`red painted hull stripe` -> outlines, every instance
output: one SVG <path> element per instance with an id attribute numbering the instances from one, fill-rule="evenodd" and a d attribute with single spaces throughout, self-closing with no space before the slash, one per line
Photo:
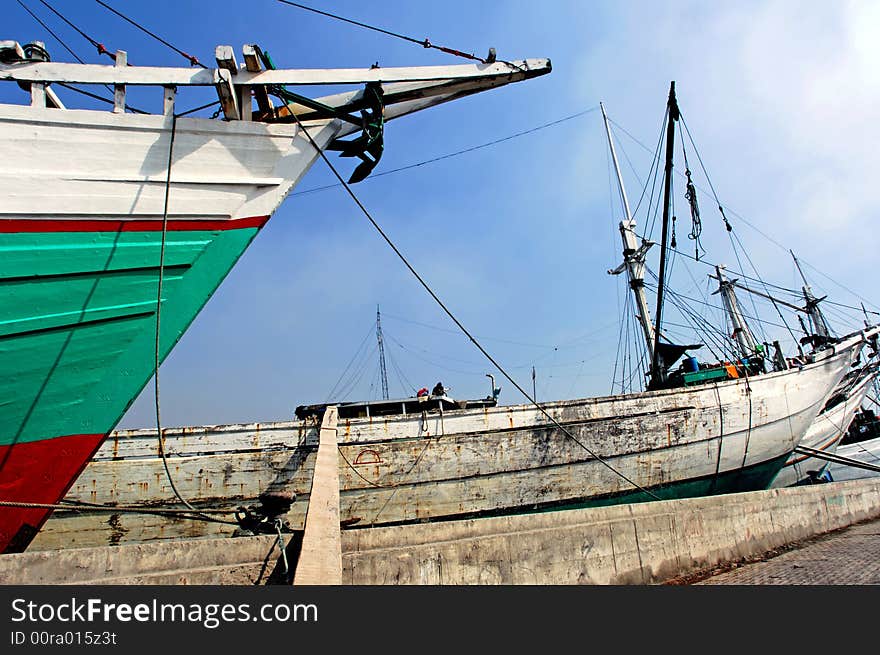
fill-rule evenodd
<path id="1" fill-rule="evenodd" d="M 62 499 L 86 466 L 104 440 L 104 434 L 84 434 L 66 436 L 8 446 L 0 446 L 0 500 L 27 503 L 55 504 Z M 51 514 L 51 510 L 35 508 L 20 508 L 0 507 L 0 552 L 21 552 Z"/>
<path id="2" fill-rule="evenodd" d="M 157 232 L 163 229 L 163 220 L 88 220 L 70 219 L 66 220 L 14 219 L 0 220 L 0 233 L 43 233 L 66 232 Z M 249 228 L 262 228 L 269 218 L 268 215 L 237 219 L 217 220 L 191 220 L 169 219 L 167 223 L 167 231 L 218 231 Z"/>

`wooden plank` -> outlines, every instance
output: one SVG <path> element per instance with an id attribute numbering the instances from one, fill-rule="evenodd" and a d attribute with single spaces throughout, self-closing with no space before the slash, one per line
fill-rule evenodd
<path id="1" fill-rule="evenodd" d="M 306 517 L 302 548 L 293 580 L 293 585 L 340 585 L 342 581 L 341 533 L 340 528 L 337 423 L 338 414 L 335 406 L 326 408 L 321 427 L 318 450 Z"/>
<path id="2" fill-rule="evenodd" d="M 99 513 L 80 514 L 73 512 L 55 512 L 40 531 L 27 549 L 31 551 L 52 550 L 105 546 L 218 536 L 231 536 L 236 527 L 220 523 L 180 519 L 166 516 L 128 513 Z M 221 518 L 230 519 L 232 515 Z"/>
<path id="3" fill-rule="evenodd" d="M 262 453 L 280 450 L 287 450 L 304 445 L 316 446 L 318 442 L 318 426 L 313 424 L 307 426 L 297 422 L 268 423 L 172 428 L 163 429 L 166 441 L 166 453 L 171 456 L 182 456 L 200 454 Z M 156 431 L 151 429 L 113 431 L 91 461 L 142 458 L 155 458 L 159 456 Z"/>
<path id="4" fill-rule="evenodd" d="M 190 501 L 208 505 L 229 502 L 249 502 L 267 490 L 292 489 L 299 495 L 308 495 L 315 461 L 314 447 L 266 453 L 244 453 L 195 457 L 169 457 L 168 462 L 175 484 L 182 496 Z M 165 505 L 176 501 L 160 459 L 131 459 L 116 461 L 90 463 L 65 496 L 65 500 L 105 504 L 115 503 L 129 505 Z"/>

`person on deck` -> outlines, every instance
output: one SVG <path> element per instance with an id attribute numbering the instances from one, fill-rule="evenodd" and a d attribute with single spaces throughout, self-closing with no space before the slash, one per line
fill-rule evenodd
<path id="1" fill-rule="evenodd" d="M 446 394 L 446 391 L 441 382 L 438 382 L 435 386 L 432 391 L 432 396 L 442 396 Z"/>

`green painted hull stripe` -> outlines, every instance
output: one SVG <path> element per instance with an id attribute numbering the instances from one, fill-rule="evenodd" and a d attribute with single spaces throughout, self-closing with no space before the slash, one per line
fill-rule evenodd
<path id="1" fill-rule="evenodd" d="M 791 453 L 787 453 L 779 457 L 735 471 L 686 480 L 660 486 L 651 487 L 650 491 L 661 500 L 672 500 L 713 495 L 754 491 L 767 489 Z M 525 507 L 515 507 L 475 512 L 471 512 L 427 519 L 415 519 L 411 521 L 398 521 L 380 524 L 386 526 L 428 521 L 431 522 L 540 513 L 562 510 L 595 508 L 604 506 L 652 501 L 657 499 L 645 493 L 637 490 L 602 496 L 553 502 Z M 362 529 L 373 525 L 365 523 L 364 525 L 352 525 L 346 529 Z"/>
<path id="2" fill-rule="evenodd" d="M 103 434 L 112 430 L 152 376 L 155 363 L 155 332 L 158 267 L 162 233 L 154 231 L 100 232 L 0 233 L 0 399 L 0 446 L 43 440 L 73 434 Z M 167 232 L 161 316 L 160 361 L 166 357 L 256 235 L 259 228 L 249 227 L 240 229 L 172 231 Z"/>

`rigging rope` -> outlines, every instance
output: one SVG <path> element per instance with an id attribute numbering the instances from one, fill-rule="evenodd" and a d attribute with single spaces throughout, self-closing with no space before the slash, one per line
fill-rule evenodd
<path id="1" fill-rule="evenodd" d="M 177 115 L 172 113 L 172 119 L 164 194 L 164 200 L 157 291 L 154 361 L 154 381 L 155 409 L 159 450 L 166 475 L 172 490 L 177 499 L 193 512 L 200 514 L 199 510 L 192 505 L 181 495 L 176 486 L 168 464 L 162 431 L 160 407 L 160 384 L 159 380 L 160 354 L 160 325 L 165 256 L 172 166 L 173 160 L 173 151 L 177 127 Z"/>
<path id="2" fill-rule="evenodd" d="M 656 185 L 656 173 L 654 169 L 659 163 L 659 154 L 662 144 L 668 112 L 668 107 L 661 124 L 657 144 L 652 156 L 652 164 L 645 182 L 638 202 L 633 212 L 634 217 L 637 213 L 647 190 L 647 180 L 654 179 L 650 198 L 653 198 L 654 185 Z M 641 146 L 647 149 L 644 145 L 633 137 L 629 132 L 610 117 L 608 117 L 609 122 L 622 131 Z M 628 162 L 629 162 L 628 154 L 618 140 L 618 142 Z M 649 205 L 646 215 L 650 214 L 650 199 Z M 649 148 L 647 152 L 651 152 Z"/>
<path id="3" fill-rule="evenodd" d="M 598 105 L 550 122 L 488 142 L 457 151 L 390 170 L 372 174 L 367 180 L 419 167 L 472 152 L 508 141 L 582 116 L 598 110 Z M 343 186 L 337 183 L 290 193 L 291 196 L 303 195 Z"/>
<path id="4" fill-rule="evenodd" d="M 877 306 L 872 303 L 834 280 L 827 275 L 823 273 L 801 258 L 798 260 L 810 268 L 819 275 L 825 278 L 837 286 L 843 289 L 862 301 L 870 305 Z M 837 304 L 830 301 L 824 301 L 831 304 Z M 850 308 L 854 310 L 858 308 Z M 877 312 L 873 312 L 871 313 L 877 314 Z"/>
<path id="5" fill-rule="evenodd" d="M 99 54 L 105 54 L 115 61 L 116 61 L 116 55 L 108 51 L 105 46 L 88 35 L 80 29 L 64 16 L 50 5 L 46 0 L 40 0 L 41 3 L 54 13 L 66 23 L 94 46 Z"/>
<path id="6" fill-rule="evenodd" d="M 729 234 L 731 234 L 745 254 L 747 260 L 750 264 L 758 277 L 758 280 L 762 285 L 766 294 L 770 297 L 771 303 L 788 331 L 791 337 L 795 342 L 798 348 L 799 352 L 803 352 L 798 341 L 781 311 L 775 299 L 770 296 L 769 290 L 764 283 L 757 272 L 756 268 L 745 248 L 743 247 L 738 235 L 730 231 Z M 751 298 L 754 304 L 754 297 Z M 737 253 L 737 258 L 739 262 L 739 257 Z"/>
<path id="7" fill-rule="evenodd" d="M 374 326 L 371 322 L 370 328 L 352 357 L 340 375 L 340 376 L 330 391 L 327 396 L 327 402 L 330 402 L 336 393 L 344 377 L 360 354 L 369 337 L 373 334 Z"/>
<path id="8" fill-rule="evenodd" d="M 658 143 L 658 147 L 656 155 L 656 166 L 654 170 L 650 195 L 648 197 L 648 206 L 646 209 L 646 224 L 649 216 L 651 217 L 651 224 L 647 231 L 648 236 L 652 235 L 657 218 L 660 209 L 662 193 L 658 191 L 656 205 L 654 205 L 654 195 L 656 187 L 660 174 L 660 159 L 659 154 L 662 147 L 663 138 L 667 127 L 667 122 L 669 119 L 669 110 L 667 106 L 662 123 Z M 652 205 L 654 208 L 652 217 L 651 215 Z M 637 203 L 637 209 L 641 202 L 641 197 L 638 205 Z M 647 189 L 647 181 L 644 189 Z"/>
<path id="9" fill-rule="evenodd" d="M 587 452 L 596 460 L 634 487 L 656 500 L 660 499 L 657 495 L 628 478 L 590 449 L 573 435 L 532 398 L 494 358 L 485 349 L 454 315 L 426 282 L 383 230 L 335 168 L 321 147 L 316 143 L 311 135 L 304 127 L 297 116 L 293 114 L 297 124 L 313 147 L 361 211 L 393 251 L 426 291 L 476 347 L 517 390 L 549 420 L 558 429 Z"/>
<path id="10" fill-rule="evenodd" d="M 171 172 L 173 160 L 173 150 L 176 133 L 177 115 L 172 115 L 170 138 L 164 194 L 163 216 L 158 275 L 156 310 L 154 386 L 155 402 L 155 409 L 159 450 L 167 478 L 174 494 L 186 507 L 193 511 L 198 511 L 187 501 L 180 494 L 175 484 L 169 468 L 165 451 L 160 412 L 160 388 L 159 379 L 160 357 L 160 325 L 162 301 L 162 293 L 164 273 L 164 263 L 166 244 Z"/>
<path id="11" fill-rule="evenodd" d="M 734 210 L 728 207 L 726 211 L 737 218 L 768 241 L 788 253 L 789 249 L 771 236 L 767 234 Z M 810 265 L 816 273 L 824 277 L 837 286 L 859 299 L 875 307 L 877 305 L 836 281 L 834 279 Z M 653 152 L 650 148 L 609 117 L 609 121 L 624 132 L 629 138 L 649 154 Z M 725 224 L 727 230 L 732 231 L 732 227 L 726 216 L 725 209 L 719 205 L 719 209 Z M 693 144 L 693 140 L 691 137 L 686 123 L 683 117 L 681 121 L 688 136 Z M 711 188 L 711 181 L 707 174 L 707 180 Z M 717 198 L 713 187 L 712 194 Z M 802 258 L 800 263 L 807 263 Z M 705 189 L 698 187 L 697 188 L 705 192 Z M 701 167 L 704 168 L 702 162 L 700 160 Z M 698 160 L 700 156 L 697 152 Z M 656 153 L 653 158 L 656 159 Z"/>
<path id="12" fill-rule="evenodd" d="M 16 0 L 21 7 L 41 26 L 63 47 L 81 64 L 85 64 L 85 61 L 79 57 L 67 43 L 63 40 L 47 25 L 20 0 Z M 87 96 L 105 103 L 114 104 L 114 101 L 61 82 L 55 82 L 57 85 Z M 147 114 L 148 112 L 143 111 L 126 104 L 125 108 L 134 113 Z M 111 94 L 114 90 L 108 85 L 103 85 Z"/>
<path id="13" fill-rule="evenodd" d="M 484 340 L 493 341 L 514 345 L 537 348 L 550 349 L 550 350 L 568 345 L 594 333 L 599 330 L 594 330 L 585 334 L 557 345 L 538 344 L 485 336 L 483 335 L 474 335 Z M 385 313 L 383 317 L 403 322 L 438 331 L 457 335 L 461 334 L 459 330 L 455 330 L 441 327 L 391 314 Z"/>
<path id="14" fill-rule="evenodd" d="M 764 285 L 764 281 L 760 277 L 758 272 L 747 252 L 743 247 L 737 236 L 734 243 L 733 229 L 726 216 L 722 205 L 709 176 L 698 149 L 683 117 L 681 117 L 682 124 L 698 158 L 699 163 L 709 185 L 725 225 L 726 230 L 730 239 L 732 248 L 740 269 L 744 268 L 740 260 L 739 251 L 736 244 L 739 243 L 740 249 L 742 249 L 756 274 L 761 284 Z M 776 304 L 775 300 L 770 299 L 773 305 L 783 322 L 788 327 L 784 317 Z M 751 297 L 751 302 L 756 315 L 757 311 L 754 297 Z M 693 186 L 690 180 L 690 174 L 688 174 L 688 182 L 691 187 Z M 682 146 L 684 151 L 684 139 L 682 139 Z M 766 334 L 761 336 L 766 340 Z M 769 293 L 765 286 L 765 292 Z M 789 327 L 790 335 L 791 331 Z"/>
<path id="15" fill-rule="evenodd" d="M 99 101 L 110 104 L 115 104 L 114 101 L 97 95 L 62 82 L 54 82 L 59 86 L 86 96 Z M 125 108 L 133 113 L 144 115 L 148 115 L 151 113 L 136 108 L 126 104 Z"/>
<path id="16" fill-rule="evenodd" d="M 106 3 L 102 0 L 96 0 L 96 2 L 116 15 L 163 44 L 179 54 L 188 60 L 192 66 L 198 66 L 202 68 L 208 68 L 200 63 L 196 57 L 181 50 L 130 18 L 121 13 Z"/>
<path id="17" fill-rule="evenodd" d="M 38 17 L 20 0 L 16 0 L 19 5 L 29 14 L 52 36 L 81 64 L 85 63 L 61 38 Z"/>
<path id="18" fill-rule="evenodd" d="M 704 305 L 713 309 L 718 309 L 715 305 L 706 301 L 676 292 L 671 292 L 676 296 L 692 304 Z M 760 317 L 744 313 L 743 318 L 752 319 L 771 326 L 779 328 L 784 328 L 785 324 L 778 324 L 765 320 L 760 319 Z M 646 267 L 646 269 L 651 275 L 654 280 L 657 280 L 657 274 L 651 269 Z M 646 281 L 646 287 L 651 289 L 656 288 L 656 284 L 650 284 Z M 720 332 L 716 327 L 716 331 Z"/>
<path id="19" fill-rule="evenodd" d="M 696 190 L 691 178 L 691 173 L 688 162 L 684 139 L 681 140 L 685 167 L 685 174 L 687 179 L 685 197 L 689 204 L 692 218 L 692 228 L 688 238 L 695 242 L 695 259 L 699 261 L 700 255 L 700 237 L 702 232 L 702 228 Z"/>
<path id="20" fill-rule="evenodd" d="M 425 48 L 429 48 L 436 49 L 449 54 L 483 63 L 493 63 L 489 59 L 485 59 L 454 49 L 433 44 L 428 38 L 421 40 L 361 22 L 350 19 L 301 4 L 287 0 L 277 0 L 281 3 L 351 24 L 420 45 Z"/>

